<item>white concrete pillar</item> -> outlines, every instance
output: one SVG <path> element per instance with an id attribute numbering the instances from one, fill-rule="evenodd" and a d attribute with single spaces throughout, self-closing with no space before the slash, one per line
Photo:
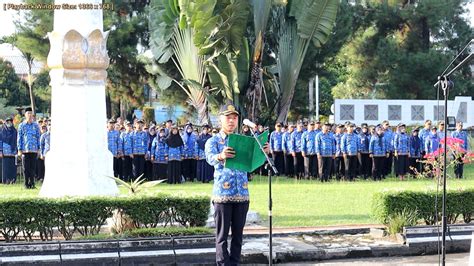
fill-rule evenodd
<path id="1" fill-rule="evenodd" d="M 107 33 L 103 33 L 103 19 L 102 8 L 95 9 L 96 5 L 102 4 L 102 0 L 94 0 L 87 2 L 92 4 L 91 8 L 81 9 L 79 5 L 85 2 L 80 0 L 56 0 L 55 5 L 69 4 L 72 9 L 61 8 L 54 11 L 54 30 L 49 35 L 51 46 L 48 58 L 48 65 L 50 72 L 52 91 L 52 107 L 51 120 L 52 124 L 51 139 L 51 150 L 47 153 L 45 162 L 46 166 L 45 180 L 40 192 L 40 196 L 49 197 L 106 195 L 114 195 L 119 192 L 115 181 L 107 177 L 113 175 L 113 157 L 107 147 L 106 116 L 105 84 L 109 62 L 106 47 Z"/>

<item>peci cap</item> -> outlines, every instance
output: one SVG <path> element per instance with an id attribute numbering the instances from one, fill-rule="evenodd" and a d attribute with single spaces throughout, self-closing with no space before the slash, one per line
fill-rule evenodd
<path id="1" fill-rule="evenodd" d="M 32 112 L 32 108 L 31 107 L 27 107 L 26 109 L 25 107 L 25 112 Z"/>
<path id="2" fill-rule="evenodd" d="M 11 123 L 13 120 L 13 118 L 12 117 L 8 117 L 5 121 L 6 122 L 10 121 Z"/>
<path id="3" fill-rule="evenodd" d="M 114 124 L 117 122 L 113 119 L 109 119 L 108 122 L 110 124 Z"/>
<path id="4" fill-rule="evenodd" d="M 226 104 L 222 106 L 221 106 L 220 110 L 219 115 L 222 115 L 226 116 L 232 114 L 239 115 L 239 111 L 238 113 L 236 106 L 232 104 Z"/>

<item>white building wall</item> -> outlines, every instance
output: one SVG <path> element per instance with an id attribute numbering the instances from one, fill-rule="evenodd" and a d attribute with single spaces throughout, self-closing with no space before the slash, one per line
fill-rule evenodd
<path id="1" fill-rule="evenodd" d="M 357 124 L 366 123 L 370 125 L 375 125 L 380 123 L 384 120 L 388 120 L 394 125 L 402 122 L 408 125 L 421 125 L 428 119 L 435 121 L 443 119 L 444 105 L 444 100 L 439 100 L 440 112 L 439 117 L 435 114 L 438 104 L 438 100 L 383 100 L 361 99 L 336 99 L 334 107 L 334 117 L 335 123 L 342 123 L 349 121 Z M 471 96 L 457 96 L 454 100 L 448 101 L 448 116 L 456 117 L 456 121 L 462 121 L 465 127 L 474 126 L 474 102 Z"/>

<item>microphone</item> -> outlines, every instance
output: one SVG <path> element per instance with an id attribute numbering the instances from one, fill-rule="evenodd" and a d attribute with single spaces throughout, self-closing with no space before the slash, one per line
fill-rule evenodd
<path id="1" fill-rule="evenodd" d="M 248 119 L 244 119 L 243 122 L 243 124 L 255 129 L 256 127 L 257 129 L 257 125 Z"/>

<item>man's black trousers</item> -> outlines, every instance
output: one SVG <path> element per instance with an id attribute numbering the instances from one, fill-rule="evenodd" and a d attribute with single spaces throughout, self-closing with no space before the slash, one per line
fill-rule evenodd
<path id="1" fill-rule="evenodd" d="M 214 203 L 214 207 L 215 211 L 214 215 L 216 228 L 216 265 L 239 265 L 243 238 L 243 231 L 249 206 L 249 202 L 244 202 L 242 203 Z M 232 232 L 232 238 L 230 246 L 230 253 L 228 249 L 228 242 L 229 228 Z"/>

